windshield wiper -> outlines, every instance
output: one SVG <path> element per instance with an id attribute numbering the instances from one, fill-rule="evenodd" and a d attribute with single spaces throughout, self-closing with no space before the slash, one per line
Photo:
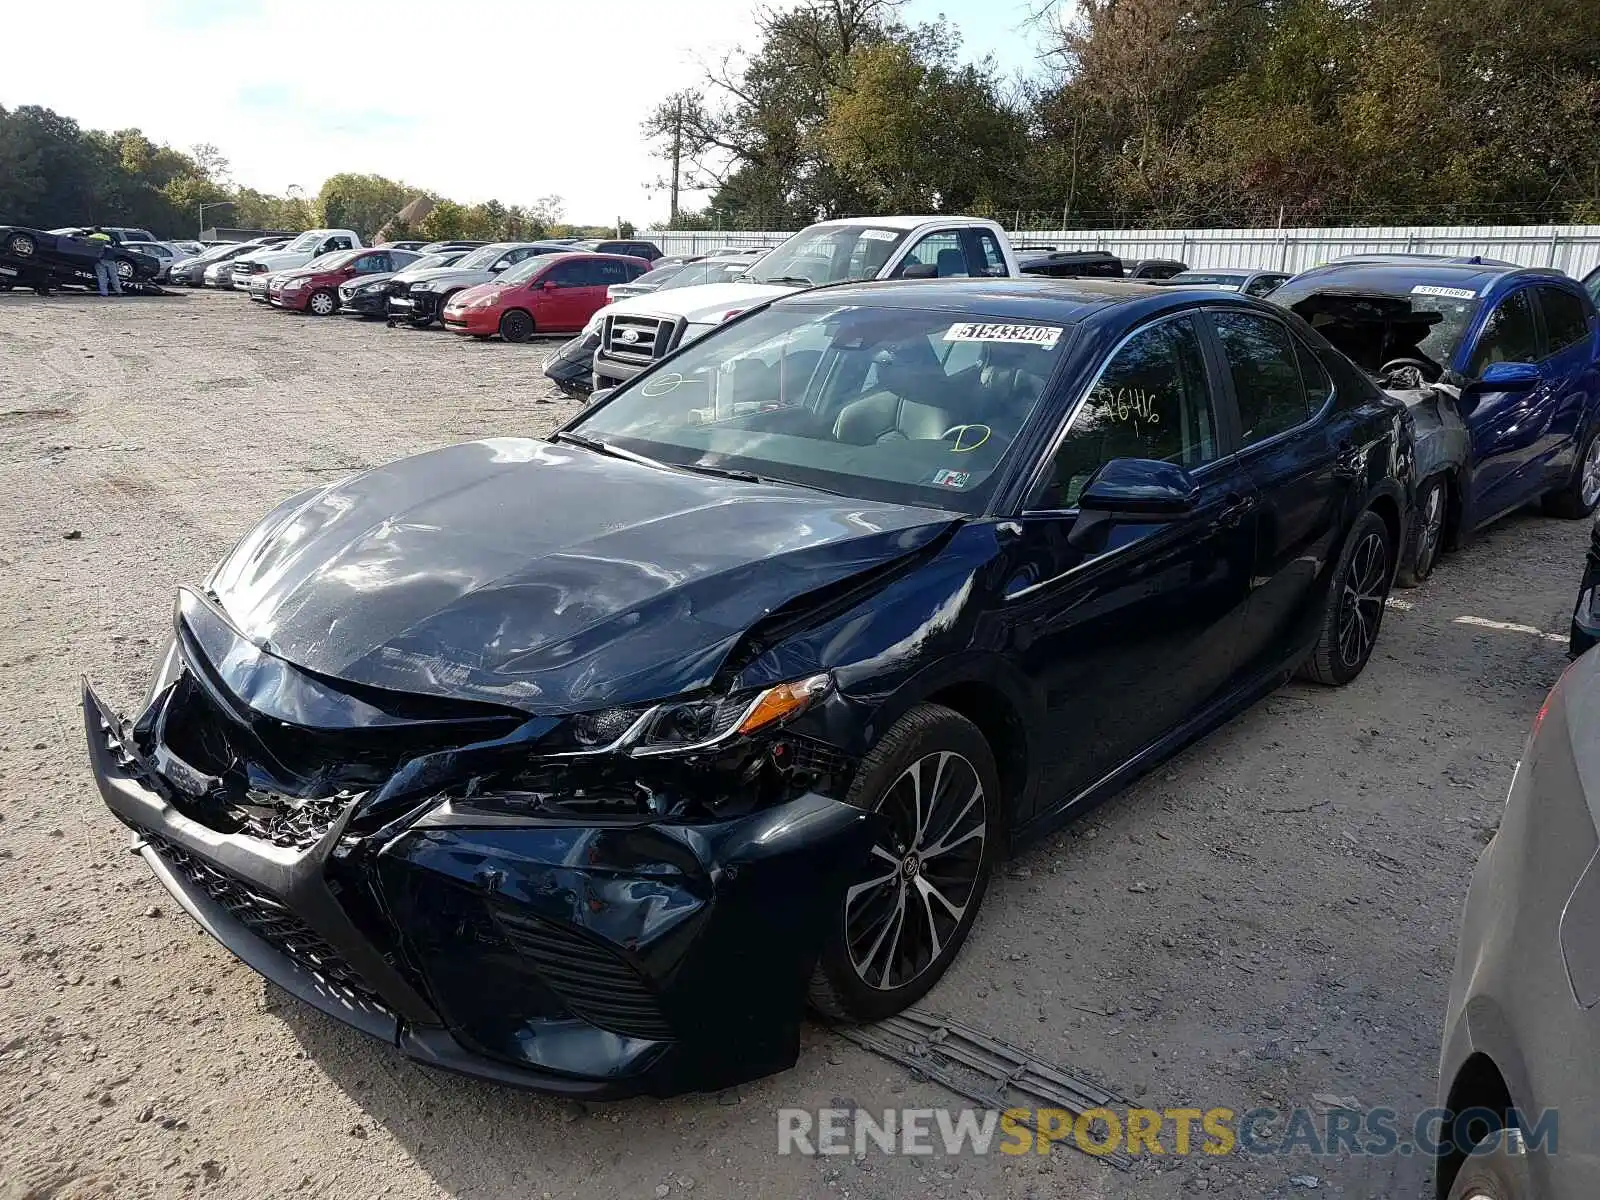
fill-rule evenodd
<path id="1" fill-rule="evenodd" d="M 747 470 L 700 463 L 676 464 L 680 469 L 750 483 L 766 483 L 777 482 Z"/>
<path id="2" fill-rule="evenodd" d="M 659 469 L 668 470 L 672 469 L 666 464 L 620 447 L 583 434 L 570 431 L 559 431 L 551 435 L 550 441 L 573 444 L 588 450 Z"/>
<path id="3" fill-rule="evenodd" d="M 811 279 L 804 277 L 784 275 L 780 276 L 768 277 L 754 281 L 761 284 L 774 285 L 798 285 L 809 288 L 815 286 Z"/>

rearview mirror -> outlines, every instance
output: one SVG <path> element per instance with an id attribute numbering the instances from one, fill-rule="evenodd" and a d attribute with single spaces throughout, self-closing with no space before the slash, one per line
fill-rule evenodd
<path id="1" fill-rule="evenodd" d="M 1482 391 L 1519 392 L 1531 390 L 1543 380 L 1537 365 L 1525 362 L 1503 361 L 1494 363 L 1487 367 L 1477 382 Z"/>
<path id="2" fill-rule="evenodd" d="M 907 264 L 902 273 L 903 278 L 912 279 L 933 278 L 937 277 L 937 266 L 934 264 L 920 263 Z"/>
<path id="3" fill-rule="evenodd" d="M 1186 471 L 1172 463 L 1140 459 L 1116 459 L 1105 464 L 1078 497 L 1079 515 L 1069 534 L 1069 543 L 1084 549 L 1102 543 L 1109 528 L 1115 522 L 1158 522 L 1185 515 L 1193 510 L 1199 491 Z"/>

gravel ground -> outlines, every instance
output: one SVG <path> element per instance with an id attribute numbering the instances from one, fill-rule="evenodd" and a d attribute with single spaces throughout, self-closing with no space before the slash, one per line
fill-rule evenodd
<path id="1" fill-rule="evenodd" d="M 272 502 L 313 482 L 457 439 L 547 430 L 572 412 L 537 373 L 550 344 L 517 346 L 265 311 L 232 294 L 190 293 L 168 299 L 0 298 L 0 711 L 0 1197 L 661 1197 L 931 1197 L 1420 1196 L 1429 1185 L 1421 1160 L 1161 1158 L 1122 1173 L 1070 1150 L 1023 1158 L 779 1157 L 775 1109 L 857 1103 L 868 1109 L 956 1103 L 938 1087 L 814 1027 L 795 1070 L 727 1094 L 583 1109 L 420 1069 L 269 986 L 198 931 L 153 882 L 96 796 L 84 757 L 76 677 L 90 671 L 119 703 L 137 704 L 166 630 L 175 585 L 195 581 Z M 1529 721 L 1557 674 L 1588 526 L 1527 515 L 1505 520 L 1391 607 L 1370 669 L 1344 691 L 1291 684 L 1050 842 L 1026 852 L 998 879 L 962 957 L 927 1002 L 1154 1107 L 1292 1105 L 1326 1093 L 1413 1113 L 1431 1103 L 1456 918 L 1474 859 L 1492 832 Z M 1464 616 L 1537 629 L 1551 636 L 1460 621 Z"/>

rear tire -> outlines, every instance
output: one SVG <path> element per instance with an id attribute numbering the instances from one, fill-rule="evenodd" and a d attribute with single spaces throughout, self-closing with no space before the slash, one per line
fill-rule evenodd
<path id="1" fill-rule="evenodd" d="M 504 313 L 499 323 L 499 332 L 505 341 L 515 343 L 526 342 L 534 333 L 534 321 L 529 314 L 521 310 L 514 309 Z"/>
<path id="2" fill-rule="evenodd" d="M 1449 491 L 1444 475 L 1438 475 L 1427 480 L 1419 491 L 1414 508 L 1414 529 L 1407 548 L 1407 559 L 1396 572 L 1395 585 L 1407 588 L 1419 586 L 1432 572 L 1441 554 L 1450 506 Z"/>
<path id="3" fill-rule="evenodd" d="M 336 312 L 339 306 L 336 294 L 328 289 L 318 289 L 307 298 L 307 311 L 311 314 L 317 316 L 329 316 Z"/>
<path id="4" fill-rule="evenodd" d="M 1587 432 L 1580 445 L 1569 480 L 1563 487 L 1547 494 L 1543 499 L 1543 510 L 1550 515 L 1570 519 L 1577 519 L 1589 516 L 1600 502 L 1600 422 Z"/>
<path id="5" fill-rule="evenodd" d="M 925 996 L 953 961 L 977 916 L 1001 840 L 1003 798 L 991 749 L 978 728 L 960 714 L 934 703 L 917 704 L 893 725 L 863 759 L 845 800 L 880 815 L 882 827 L 856 878 L 837 903 L 808 992 L 810 1004 L 824 1015 L 848 1021 L 875 1021 L 902 1010 Z"/>
<path id="6" fill-rule="evenodd" d="M 1318 642 L 1300 670 L 1301 676 L 1329 686 L 1342 686 L 1354 680 L 1366 666 L 1377 639 L 1393 573 L 1393 549 L 1388 527 L 1376 513 L 1367 509 L 1353 525 L 1333 575 Z"/>
<path id="7" fill-rule="evenodd" d="M 133 263 L 125 259 L 117 259 L 115 262 L 115 270 L 120 279 L 124 282 L 129 282 L 134 278 L 135 270 Z"/>

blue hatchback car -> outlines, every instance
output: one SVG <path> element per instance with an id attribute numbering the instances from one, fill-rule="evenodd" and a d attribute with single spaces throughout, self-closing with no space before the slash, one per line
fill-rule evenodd
<path id="1" fill-rule="evenodd" d="M 1461 453 L 1432 460 L 1423 446 L 1414 510 L 1427 522 L 1430 492 L 1436 490 L 1447 503 L 1431 511 L 1443 528 L 1414 530 L 1413 544 L 1430 536 L 1452 540 L 1526 504 L 1541 500 L 1552 516 L 1583 517 L 1600 503 L 1600 360 L 1600 326 L 1594 302 L 1582 284 L 1561 272 L 1473 260 L 1444 260 L 1393 256 L 1331 264 L 1300 274 L 1272 294 L 1271 301 L 1297 312 L 1387 389 L 1413 397 L 1425 391 L 1449 399 L 1440 436 L 1465 426 Z"/>

